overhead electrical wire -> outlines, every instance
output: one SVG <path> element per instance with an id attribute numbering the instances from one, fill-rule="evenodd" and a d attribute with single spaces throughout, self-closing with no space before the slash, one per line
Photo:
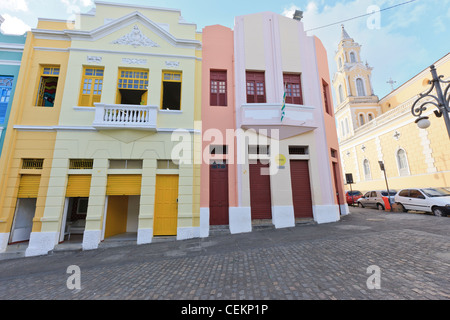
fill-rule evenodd
<path id="1" fill-rule="evenodd" d="M 324 28 L 338 24 L 343 24 L 341 23 L 368 16 L 375 14 L 373 13 L 381 12 L 401 6 L 417 1 L 418 0 L 411 0 L 406 2 L 405 2 L 392 6 L 376 11 L 357 16 L 337 22 L 326 25 L 319 27 L 314 28 L 306 30 L 304 31 L 306 32 L 320 29 Z"/>

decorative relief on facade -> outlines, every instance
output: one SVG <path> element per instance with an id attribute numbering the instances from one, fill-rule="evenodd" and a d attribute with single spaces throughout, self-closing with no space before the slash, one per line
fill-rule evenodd
<path id="1" fill-rule="evenodd" d="M 167 67 L 172 68 L 176 67 L 179 67 L 180 63 L 181 62 L 175 61 L 165 61 L 166 68 Z"/>
<path id="2" fill-rule="evenodd" d="M 143 59 L 127 58 L 122 58 L 122 63 L 129 64 L 136 64 L 143 65 L 147 64 L 147 59 Z"/>
<path id="3" fill-rule="evenodd" d="M 134 47 L 134 48 L 141 47 L 159 47 L 159 45 L 145 36 L 140 30 L 137 25 L 135 25 L 132 30 L 129 34 L 125 35 L 118 39 L 110 43 L 114 44 L 129 45 L 130 45 Z"/>
<path id="4" fill-rule="evenodd" d="M 87 62 L 90 63 L 101 63 L 102 61 L 102 57 L 100 56 L 87 56 Z"/>

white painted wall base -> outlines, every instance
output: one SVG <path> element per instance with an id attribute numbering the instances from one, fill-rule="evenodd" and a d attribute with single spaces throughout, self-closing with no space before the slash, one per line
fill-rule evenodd
<path id="1" fill-rule="evenodd" d="M 59 237 L 59 232 L 32 232 L 30 236 L 29 245 L 25 252 L 25 256 L 28 257 L 34 256 L 47 255 L 49 251 L 53 250 L 56 244 Z"/>
<path id="2" fill-rule="evenodd" d="M 84 233 L 82 246 L 83 250 L 92 250 L 97 249 L 99 244 L 101 241 L 102 231 L 100 230 L 85 230 Z"/>
<path id="3" fill-rule="evenodd" d="M 200 236 L 200 227 L 179 227 L 181 228 L 177 228 L 177 240 L 185 240 L 195 238 L 199 238 Z"/>
<path id="4" fill-rule="evenodd" d="M 340 216 L 339 209 L 338 205 L 313 205 L 313 210 L 314 220 L 319 224 L 336 222 L 340 220 Z"/>
<path id="5" fill-rule="evenodd" d="M 148 244 L 152 243 L 153 233 L 153 229 L 151 228 L 147 229 L 138 229 L 137 238 L 137 245 Z"/>
<path id="6" fill-rule="evenodd" d="M 210 209 L 208 208 L 200 208 L 200 236 L 201 238 L 205 238 L 209 236 L 210 216 Z"/>
<path id="7" fill-rule="evenodd" d="M 272 221 L 273 223 L 277 229 L 281 228 L 294 227 L 295 225 L 295 221 L 294 210 L 293 206 L 273 206 L 272 209 Z"/>
<path id="8" fill-rule="evenodd" d="M 340 205 L 341 211 L 341 215 L 348 215 L 350 213 L 349 209 L 348 204 L 344 204 L 346 205 Z"/>
<path id="9" fill-rule="evenodd" d="M 5 252 L 7 248 L 8 242 L 9 237 L 10 233 L 0 233 L 0 253 Z"/>
<path id="10" fill-rule="evenodd" d="M 229 225 L 231 234 L 243 233 L 252 232 L 251 213 L 251 207 L 229 207 Z"/>

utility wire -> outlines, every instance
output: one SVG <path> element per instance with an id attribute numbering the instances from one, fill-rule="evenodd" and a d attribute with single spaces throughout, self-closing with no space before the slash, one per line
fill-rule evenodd
<path id="1" fill-rule="evenodd" d="M 376 12 L 372 12 L 370 13 L 369 13 L 361 15 L 351 18 L 337 22 L 333 23 L 323 26 L 306 30 L 304 31 L 306 32 L 315 30 L 331 26 L 356 19 L 374 14 Z M 390 9 L 404 5 L 417 1 L 418 0 L 412 0 L 402 3 L 389 7 L 382 9 L 377 12 L 380 12 L 385 11 Z"/>

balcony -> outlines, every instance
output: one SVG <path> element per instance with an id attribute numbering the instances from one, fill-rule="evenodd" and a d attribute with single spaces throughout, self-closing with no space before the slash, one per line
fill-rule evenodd
<path id="1" fill-rule="evenodd" d="M 300 105 L 287 104 L 285 110 L 285 116 L 281 122 L 282 104 L 271 104 L 267 103 L 259 104 L 254 104 L 243 104 L 241 107 L 241 128 L 246 129 L 253 129 L 257 130 L 264 129 L 269 129 L 268 134 L 271 137 L 270 129 L 279 129 L 279 138 L 283 139 L 314 130 L 318 127 L 317 121 L 315 119 L 314 115 L 315 107 Z"/>
<path id="2" fill-rule="evenodd" d="M 95 118 L 92 126 L 99 130 L 116 129 L 126 129 L 145 130 L 156 131 L 157 122 L 158 106 L 127 105 L 107 104 L 103 104 L 95 103 Z"/>

